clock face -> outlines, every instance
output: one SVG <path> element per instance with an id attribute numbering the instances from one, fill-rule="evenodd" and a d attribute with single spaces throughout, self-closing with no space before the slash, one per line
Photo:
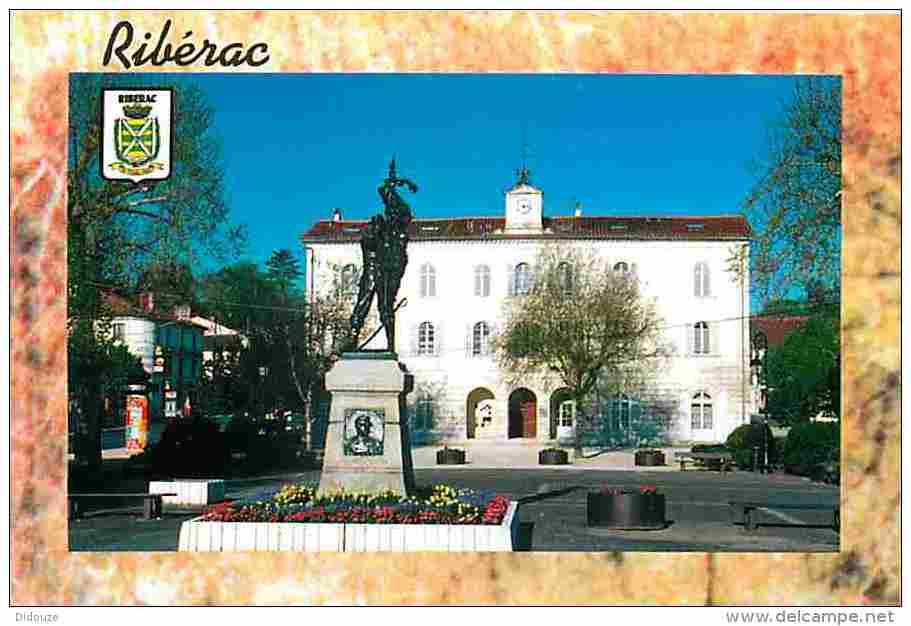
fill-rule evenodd
<path id="1" fill-rule="evenodd" d="M 518 204 L 517 209 L 519 213 L 524 215 L 529 213 L 531 209 L 531 203 L 527 200 L 520 200 Z"/>

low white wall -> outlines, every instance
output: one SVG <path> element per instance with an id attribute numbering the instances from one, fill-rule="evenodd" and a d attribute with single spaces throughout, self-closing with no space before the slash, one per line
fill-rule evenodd
<path id="1" fill-rule="evenodd" d="M 176 493 L 176 496 L 163 496 L 163 504 L 167 505 L 188 506 L 203 506 L 220 502 L 225 499 L 225 487 L 223 479 L 200 479 L 196 480 L 186 479 L 187 480 L 153 481 L 149 483 L 149 493 Z"/>
<path id="2" fill-rule="evenodd" d="M 178 551 L 282 551 L 305 552 L 407 552 L 430 551 L 457 552 L 462 551 L 485 552 L 512 551 L 516 542 L 519 525 L 517 502 L 512 500 L 500 525 L 366 524 L 208 522 L 196 518 L 181 524 Z"/>

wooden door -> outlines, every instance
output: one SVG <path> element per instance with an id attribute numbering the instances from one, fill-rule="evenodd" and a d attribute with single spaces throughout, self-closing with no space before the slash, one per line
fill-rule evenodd
<path id="1" fill-rule="evenodd" d="M 520 411 L 522 418 L 522 432 L 521 436 L 525 438 L 536 438 L 536 401 L 527 401 L 520 404 Z"/>

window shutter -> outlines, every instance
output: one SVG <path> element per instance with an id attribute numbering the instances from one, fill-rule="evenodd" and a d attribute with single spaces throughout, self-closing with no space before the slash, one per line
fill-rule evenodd
<path id="1" fill-rule="evenodd" d="M 436 288 L 436 271 L 434 267 L 430 266 L 429 276 L 429 280 L 428 297 L 436 297 L 437 293 Z"/>
<path id="2" fill-rule="evenodd" d="M 707 297 L 711 296 L 710 281 L 710 275 L 707 262 L 706 264 L 703 264 L 703 295 Z"/>
<path id="3" fill-rule="evenodd" d="M 473 330 L 472 326 L 469 322 L 465 327 L 465 340 L 464 338 L 465 356 L 467 358 L 472 358 L 472 334 Z"/>
<path id="4" fill-rule="evenodd" d="M 695 324 L 687 324 L 685 329 L 686 333 L 686 349 L 685 353 L 688 355 L 691 355 L 695 353 L 694 343 L 695 343 Z"/>
<path id="5" fill-rule="evenodd" d="M 506 272 L 506 290 L 507 296 L 515 296 L 515 269 L 513 265 L 507 265 Z"/>
<path id="6" fill-rule="evenodd" d="M 474 296 L 478 297 L 482 295 L 481 276 L 481 266 L 475 266 L 474 271 Z"/>
<path id="7" fill-rule="evenodd" d="M 419 324 L 413 324 L 410 328 L 410 353 L 413 357 L 418 355 L 418 340 Z"/>
<path id="8" fill-rule="evenodd" d="M 426 269 L 426 265 L 419 268 L 419 292 L 421 298 L 427 297 L 427 290 Z"/>
<path id="9" fill-rule="evenodd" d="M 700 266 L 698 263 L 694 266 L 693 273 L 693 279 L 694 297 L 701 297 L 700 274 Z"/>

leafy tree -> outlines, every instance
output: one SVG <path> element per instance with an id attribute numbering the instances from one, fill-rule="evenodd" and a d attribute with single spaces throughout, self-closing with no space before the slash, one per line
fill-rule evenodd
<path id="1" fill-rule="evenodd" d="M 794 316 L 806 314 L 808 307 L 806 302 L 794 299 L 786 298 L 777 298 L 767 302 L 762 310 L 761 315 L 768 316 L 772 316 L 776 315 L 783 316 Z"/>
<path id="2" fill-rule="evenodd" d="M 288 249 L 281 249 L 273 252 L 266 264 L 268 278 L 276 284 L 287 299 L 296 281 L 301 277 L 303 273 L 300 269 L 298 261 Z"/>
<path id="3" fill-rule="evenodd" d="M 194 304 L 196 287 L 193 274 L 189 265 L 172 260 L 156 262 L 143 269 L 140 273 L 136 285 L 136 293 L 149 292 L 155 293 L 155 308 L 165 311 L 169 311 L 179 304 Z"/>
<path id="4" fill-rule="evenodd" d="M 266 323 L 271 305 L 278 299 L 278 291 L 276 285 L 255 263 L 241 262 L 221 268 L 200 278 L 197 289 L 198 307 L 200 313 L 232 329 L 247 334 Z"/>
<path id="5" fill-rule="evenodd" d="M 837 294 L 840 283 L 842 159 L 841 82 L 837 77 L 808 77 L 796 84 L 792 99 L 784 107 L 780 117 L 772 127 L 766 152 L 754 166 L 758 180 L 743 204 L 756 230 L 752 275 L 761 297 L 766 299 L 793 294 L 795 289 L 808 293 L 814 284 Z"/>
<path id="6" fill-rule="evenodd" d="M 201 308 L 221 322 L 243 333 L 250 342 L 249 348 L 240 352 L 230 368 L 212 371 L 213 377 L 206 387 L 212 394 L 224 394 L 213 406 L 233 402 L 236 409 L 268 409 L 277 407 L 311 412 L 313 398 L 322 391 L 324 375 L 335 361 L 349 334 L 350 302 L 339 293 L 309 297 L 296 288 L 296 281 L 301 274 L 296 260 L 289 250 L 278 250 L 267 262 L 265 272 L 254 264 L 236 264 L 203 277 L 200 286 Z M 267 368 L 268 374 L 261 379 L 259 370 Z M 216 374 L 222 382 L 216 382 Z"/>
<path id="7" fill-rule="evenodd" d="M 101 374 L 95 367 L 106 367 L 106 345 L 95 338 L 99 325 L 110 319 L 101 290 L 110 287 L 126 288 L 137 283 L 143 269 L 159 263 L 181 262 L 191 266 L 202 255 L 218 257 L 232 251 L 243 241 L 243 231 L 227 226 L 227 208 L 223 199 L 219 141 L 215 133 L 213 112 L 201 90 L 188 81 L 174 78 L 175 114 L 174 118 L 172 176 L 166 181 L 147 181 L 137 185 L 126 181 L 107 181 L 100 177 L 101 109 L 101 88 L 162 86 L 161 76 L 148 77 L 125 74 L 75 74 L 70 81 L 68 180 L 68 349 L 75 365 L 71 366 L 70 387 L 77 394 L 88 428 L 93 458 L 87 461 L 100 464 L 100 432 L 97 416 L 101 402 Z"/>
<path id="8" fill-rule="evenodd" d="M 637 364 L 650 363 L 665 352 L 658 344 L 659 322 L 653 304 L 640 294 L 638 280 L 632 275 L 612 270 L 594 255 L 552 247 L 543 249 L 537 260 L 534 285 L 527 294 L 510 298 L 505 305 L 505 326 L 495 341 L 496 355 L 501 369 L 517 380 L 532 376 L 556 376 L 568 390 L 576 405 L 575 448 L 581 450 L 583 431 L 594 418 L 586 413 L 586 399 L 601 381 L 612 380 L 613 394 L 634 383 Z"/>
<path id="9" fill-rule="evenodd" d="M 78 462 L 97 467 L 101 459 L 101 403 L 104 396 L 110 397 L 119 394 L 128 382 L 147 379 L 147 375 L 142 366 L 141 360 L 121 344 L 115 344 L 110 338 L 109 325 L 101 321 L 96 332 L 79 328 L 74 330 L 68 339 L 68 378 L 73 399 L 71 410 L 76 409 L 76 425 L 75 454 Z"/>
<path id="10" fill-rule="evenodd" d="M 770 347 L 765 355 L 760 381 L 768 389 L 767 410 L 772 417 L 791 424 L 805 422 L 819 414 L 834 417 L 840 417 L 840 386 L 841 380 L 839 327 L 837 318 L 818 316 L 809 319 L 797 329 L 788 335 L 782 344 Z"/>

